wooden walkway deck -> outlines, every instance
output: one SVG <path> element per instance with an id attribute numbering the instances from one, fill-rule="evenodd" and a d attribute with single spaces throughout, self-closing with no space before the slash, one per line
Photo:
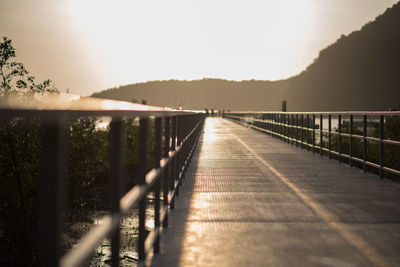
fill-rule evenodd
<path id="1" fill-rule="evenodd" d="M 161 253 L 150 262 L 152 266 L 400 266 L 400 184 L 385 180 L 380 180 L 378 176 L 371 174 L 365 174 L 359 169 L 348 166 L 290 145 L 271 137 L 223 119 L 209 118 L 206 122 L 203 135 L 197 149 L 170 217 L 170 228 L 164 229 L 161 241 Z"/>

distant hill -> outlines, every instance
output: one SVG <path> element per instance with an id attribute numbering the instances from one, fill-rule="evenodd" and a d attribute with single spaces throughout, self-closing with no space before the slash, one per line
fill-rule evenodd
<path id="1" fill-rule="evenodd" d="M 197 109 L 210 108 L 240 110 L 280 110 L 282 100 L 287 100 L 288 111 L 324 111 L 347 110 L 384 110 L 398 108 L 400 104 L 400 1 L 373 21 L 367 24 L 359 31 L 355 31 L 347 36 L 342 35 L 336 42 L 321 51 L 318 58 L 301 73 L 285 80 L 275 81 L 260 81 L 254 80 L 237 82 L 218 79 L 206 79 L 191 81 L 170 80 L 166 81 L 155 81 L 127 85 L 93 94 L 93 97 L 109 98 L 130 101 L 134 99 L 140 101 L 144 99 L 151 105 L 181 107 L 188 109 Z"/>
<path id="2" fill-rule="evenodd" d="M 237 82 L 218 79 L 201 79 L 203 80 L 185 81 L 172 80 L 164 81 L 154 81 L 127 85 L 116 88 L 106 90 L 102 92 L 93 94 L 92 97 L 98 97 L 132 101 L 130 100 L 134 99 L 138 101 L 147 100 L 148 104 L 159 106 L 182 107 L 186 109 L 200 109 L 209 108 L 239 110 L 276 110 L 280 109 L 284 91 L 288 88 L 288 82 L 282 81 L 277 81 L 273 82 L 267 81 L 257 81 L 253 80 Z"/>
<path id="3" fill-rule="evenodd" d="M 335 43 L 321 51 L 318 58 L 303 72 L 291 79 L 289 90 L 284 94 L 290 110 L 384 110 L 399 107 L 400 103 L 400 1 L 373 21 L 367 24 L 359 31 L 355 31 L 347 36 L 342 35 Z"/>

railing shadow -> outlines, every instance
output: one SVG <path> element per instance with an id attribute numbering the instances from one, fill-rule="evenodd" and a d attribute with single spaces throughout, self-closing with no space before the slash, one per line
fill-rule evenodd
<path id="1" fill-rule="evenodd" d="M 170 225 L 173 225 L 173 228 L 168 227 L 164 227 L 161 234 L 161 249 L 160 254 L 153 255 L 146 263 L 147 266 L 167 266 L 178 265 L 181 261 L 184 241 L 187 237 L 187 227 L 189 215 L 191 211 L 193 193 L 196 185 L 196 178 L 195 174 L 198 168 L 198 157 L 203 143 L 199 142 L 189 167 L 182 182 L 182 186 L 180 188 L 180 192 L 175 201 L 175 208 L 170 211 L 170 216 L 169 221 Z"/>

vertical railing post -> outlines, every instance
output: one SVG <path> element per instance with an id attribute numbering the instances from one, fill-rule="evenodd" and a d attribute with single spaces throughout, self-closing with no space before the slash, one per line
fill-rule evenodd
<path id="1" fill-rule="evenodd" d="M 323 153 L 323 148 L 322 150 L 323 144 L 323 114 L 320 114 L 320 154 L 322 157 Z"/>
<path id="2" fill-rule="evenodd" d="M 281 114 L 281 118 L 282 132 L 282 139 L 285 143 L 287 141 L 286 138 L 286 131 L 285 118 L 285 114 Z"/>
<path id="3" fill-rule="evenodd" d="M 272 128 L 273 126 L 272 130 L 272 134 L 273 132 L 272 136 L 275 136 L 276 130 L 276 114 L 272 114 Z"/>
<path id="4" fill-rule="evenodd" d="M 313 118 L 312 121 L 313 121 L 312 125 L 313 129 L 312 134 L 312 145 L 313 155 L 315 152 L 315 118 L 316 118 L 315 114 L 313 114 Z"/>
<path id="5" fill-rule="evenodd" d="M 177 158 L 176 153 L 171 162 L 171 169 L 170 186 L 170 190 L 172 191 L 176 190 L 175 189 L 176 172 L 177 166 L 176 167 Z M 172 126 L 171 130 L 172 130 L 171 136 L 172 141 L 171 146 L 171 151 L 174 153 L 176 149 L 176 143 L 177 123 L 177 118 L 178 117 L 174 116 L 172 118 Z M 170 206 L 171 209 L 174 209 L 174 197 L 171 197 Z"/>
<path id="6" fill-rule="evenodd" d="M 290 116 L 291 115 L 287 114 L 287 129 L 288 143 L 291 144 L 291 123 Z"/>
<path id="7" fill-rule="evenodd" d="M 155 138 L 154 156 L 155 168 L 158 169 L 160 168 L 161 145 L 161 134 L 162 120 L 160 117 L 156 117 L 158 118 L 155 118 L 155 122 L 154 126 L 155 132 L 154 138 Z M 154 229 L 159 229 L 160 225 L 160 189 L 162 176 L 157 179 L 157 180 L 155 184 L 154 193 Z M 154 247 L 154 253 L 159 253 L 159 247 L 160 241 L 158 237 L 157 237 L 154 244 L 153 249 Z M 157 230 L 157 236 L 159 236 L 159 230 Z"/>
<path id="8" fill-rule="evenodd" d="M 338 118 L 338 162 L 341 163 L 341 144 L 342 136 L 341 134 L 342 130 L 341 132 L 342 124 L 342 117 L 339 113 Z"/>
<path id="9" fill-rule="evenodd" d="M 139 174 L 137 184 L 142 185 L 146 184 L 145 178 L 146 174 L 147 164 L 147 157 L 148 151 L 147 147 L 148 133 L 148 126 L 149 118 L 140 118 L 139 123 Z M 139 229 L 138 250 L 139 260 L 145 260 L 145 246 L 146 232 L 145 228 L 146 212 L 146 195 L 139 203 Z"/>
<path id="10" fill-rule="evenodd" d="M 281 119 L 281 114 L 277 114 L 277 121 L 278 125 L 276 126 L 278 126 L 277 130 L 278 136 L 278 138 L 282 140 L 281 134 L 282 134 Z"/>
<path id="11" fill-rule="evenodd" d="M 276 114 L 271 114 L 271 121 L 272 125 L 271 123 L 272 129 L 271 129 L 272 131 L 272 136 L 275 137 L 276 131 Z"/>
<path id="12" fill-rule="evenodd" d="M 288 114 L 283 115 L 285 116 L 285 134 L 287 143 L 290 143 L 289 130 L 289 118 Z"/>
<path id="13" fill-rule="evenodd" d="M 114 117 L 111 121 L 110 126 L 110 151 L 109 156 L 110 164 L 109 183 L 111 191 L 111 214 L 118 216 L 118 227 L 114 231 L 111 237 L 111 265 L 114 267 L 119 267 L 120 239 L 120 228 L 119 223 L 120 203 L 122 180 L 122 149 L 123 151 L 122 144 L 122 119 L 118 117 Z M 114 216 L 113 219 L 117 219 Z"/>
<path id="14" fill-rule="evenodd" d="M 279 122 L 280 118 L 280 114 L 276 114 L 276 134 L 278 139 L 281 139 L 280 132 L 280 126 Z"/>
<path id="15" fill-rule="evenodd" d="M 307 151 L 309 151 L 309 114 L 307 114 L 306 117 L 307 121 L 306 126 L 307 124 L 306 140 L 307 147 Z"/>
<path id="16" fill-rule="evenodd" d="M 299 114 L 296 114 L 296 136 L 295 143 L 296 141 L 296 146 L 298 146 L 299 130 Z"/>
<path id="17" fill-rule="evenodd" d="M 380 115 L 379 132 L 379 141 L 380 147 L 379 151 L 380 155 L 379 164 L 380 165 L 379 170 L 379 174 L 382 179 L 384 178 L 384 141 L 383 143 L 384 137 L 384 115 Z"/>
<path id="18" fill-rule="evenodd" d="M 294 116 L 295 115 L 291 114 L 291 143 L 293 146 L 294 142 Z"/>
<path id="19" fill-rule="evenodd" d="M 185 177 L 186 169 L 185 163 L 187 158 L 187 145 L 186 138 L 188 133 L 187 132 L 187 125 L 186 120 L 187 122 L 187 117 L 183 115 L 182 116 L 182 127 L 182 135 L 181 133 L 182 143 L 181 161 L 182 169 L 182 178 L 184 178 Z M 224 111 L 223 114 L 225 114 Z"/>
<path id="20" fill-rule="evenodd" d="M 182 145 L 183 137 L 183 121 L 182 115 L 179 115 L 178 118 L 178 127 L 177 138 L 178 144 L 181 148 Z M 178 167 L 179 165 L 178 172 L 178 177 L 181 174 L 182 170 L 182 150 L 179 154 L 179 158 Z"/>
<path id="21" fill-rule="evenodd" d="M 292 128 L 291 115 L 289 114 L 287 114 L 287 129 L 288 143 L 291 144 L 292 144 Z"/>
<path id="22" fill-rule="evenodd" d="M 186 120 L 188 118 L 184 115 L 182 115 L 181 118 L 181 144 L 183 148 L 182 156 L 181 158 L 181 162 L 183 170 L 184 170 L 184 166 L 186 159 L 186 147 L 184 143 L 185 139 L 187 135 L 187 129 Z M 183 173 L 183 177 L 184 179 L 184 175 Z M 224 112 L 223 113 L 224 115 Z"/>
<path id="23" fill-rule="evenodd" d="M 65 130 L 66 118 L 62 116 L 56 116 L 53 118 L 46 118 L 41 121 L 43 130 L 42 143 L 42 147 L 40 165 L 39 195 L 40 219 L 39 223 L 40 237 L 40 262 L 41 266 L 59 266 L 58 260 L 61 255 L 61 230 L 64 224 L 62 213 L 64 206 L 65 199 L 64 184 L 64 177 L 63 162 L 65 159 Z"/>
<path id="24" fill-rule="evenodd" d="M 271 133 L 270 131 L 271 136 L 275 136 L 273 135 L 274 129 L 273 118 L 273 114 L 269 114 L 270 120 L 270 129 Z"/>
<path id="25" fill-rule="evenodd" d="M 163 222 L 163 227 L 167 227 L 168 225 L 168 208 L 169 202 L 168 198 L 169 194 L 169 187 L 171 163 L 172 162 L 168 161 L 169 162 L 165 167 L 163 178 L 163 203 L 166 214 L 165 214 Z M 165 117 L 164 122 L 165 120 L 164 129 L 164 151 L 163 156 L 166 160 L 169 158 L 170 144 L 170 124 L 171 118 L 169 117 Z"/>
<path id="26" fill-rule="evenodd" d="M 179 188 L 181 184 L 180 176 L 181 170 L 181 149 L 179 149 L 179 152 L 177 149 L 176 160 L 176 169 L 175 176 L 177 181 L 178 179 L 178 182 L 175 191 L 176 189 L 175 195 L 179 195 Z M 177 141 L 176 148 L 177 148 L 181 146 L 181 115 L 177 115 L 179 116 L 176 116 L 176 125 L 177 123 L 176 129 L 177 127 L 176 133 L 176 137 Z"/>
<path id="27" fill-rule="evenodd" d="M 279 140 L 280 138 L 283 142 L 284 140 L 284 136 L 283 138 L 284 132 L 283 118 L 283 114 L 279 113 L 281 114 L 278 114 L 278 128 Z"/>
<path id="28" fill-rule="evenodd" d="M 304 132 L 303 128 L 304 124 L 304 116 L 305 115 L 301 114 L 301 129 L 300 131 L 301 135 L 300 139 L 301 143 L 301 148 L 303 149 L 304 146 L 303 143 L 304 140 L 303 139 Z"/>
<path id="29" fill-rule="evenodd" d="M 280 134 L 281 138 L 279 138 L 283 141 L 285 141 L 284 134 L 284 116 L 283 114 L 279 114 L 280 128 Z"/>
<path id="30" fill-rule="evenodd" d="M 331 135 L 331 114 L 329 114 L 328 117 L 328 145 L 329 155 L 329 159 L 333 158 L 332 157 L 331 150 L 332 150 Z"/>
<path id="31" fill-rule="evenodd" d="M 284 116 L 283 114 L 279 114 L 280 120 L 279 118 L 280 122 L 280 130 L 281 140 L 284 141 L 285 141 L 284 134 Z"/>
<path id="32" fill-rule="evenodd" d="M 364 115 L 363 118 L 363 172 L 365 173 L 367 170 L 367 163 L 366 165 L 367 157 L 367 123 L 367 115 Z"/>
<path id="33" fill-rule="evenodd" d="M 353 116 L 351 113 L 350 117 L 349 134 L 350 135 L 349 140 L 349 164 L 351 168 L 353 165 L 352 160 L 353 152 L 352 154 L 353 150 L 353 137 L 352 139 L 353 131 Z"/>
<path id="34" fill-rule="evenodd" d="M 199 115 L 187 115 L 185 121 L 185 126 L 186 132 L 185 136 L 188 138 L 185 145 L 186 149 L 186 154 L 185 158 L 187 162 L 189 160 L 189 156 L 191 151 L 191 147 L 190 140 L 193 138 L 189 137 L 188 136 L 188 135 L 191 131 L 192 130 L 191 125 L 190 125 L 193 118 L 192 118 L 193 116 L 196 122 L 197 120 L 197 116 L 201 116 Z M 188 166 L 187 165 L 185 170 L 186 171 Z M 194 135 L 196 134 L 195 132 Z"/>

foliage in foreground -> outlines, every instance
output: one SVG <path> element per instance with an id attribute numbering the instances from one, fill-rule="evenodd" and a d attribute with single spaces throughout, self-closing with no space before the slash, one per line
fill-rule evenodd
<path id="1" fill-rule="evenodd" d="M 37 191 L 41 145 L 42 139 L 41 122 L 39 118 L 30 119 L 16 118 L 0 118 L 0 249 L 0 266 L 35 266 L 39 264 L 38 243 L 38 226 L 39 222 L 37 196 L 41 193 Z M 68 191 L 67 212 L 64 213 L 66 222 L 71 225 L 77 222 L 90 219 L 90 212 L 96 209 L 102 209 L 107 210 L 109 206 L 108 198 L 109 170 L 108 162 L 109 138 L 109 127 L 99 127 L 100 118 L 84 118 L 72 118 L 68 123 L 65 134 L 67 142 L 66 182 Z M 29 101 L 33 98 L 57 93 L 49 80 L 39 83 L 35 83 L 35 78 L 31 76 L 21 63 L 11 61 L 15 56 L 15 51 L 10 40 L 4 37 L 0 45 L 0 76 L 1 80 L 0 97 L 5 98 L 9 96 L 17 97 L 22 101 Z M 137 173 L 138 129 L 137 121 L 133 119 L 124 119 L 125 150 L 124 154 L 125 164 L 126 184 L 130 186 L 134 185 Z M 151 157 L 149 152 L 149 169 L 152 163 Z M 152 137 L 148 145 L 152 148 Z"/>

